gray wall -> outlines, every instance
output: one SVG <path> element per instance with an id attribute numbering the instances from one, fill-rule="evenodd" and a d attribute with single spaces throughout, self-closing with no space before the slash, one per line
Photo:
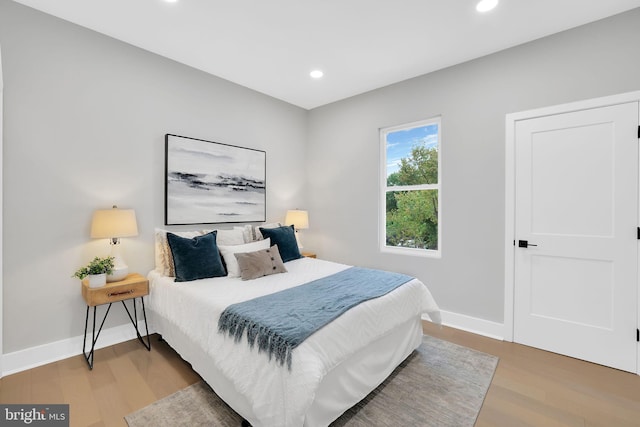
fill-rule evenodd
<path id="1" fill-rule="evenodd" d="M 163 224 L 164 137 L 165 132 L 267 150 L 267 220 L 283 221 L 286 209 L 304 205 L 304 169 L 307 111 L 293 106 L 7 0 L 0 0 L 0 39 L 4 77 L 4 349 L 7 353 L 83 334 L 85 309 L 78 280 L 69 276 L 95 255 L 106 255 L 109 251 L 108 241 L 88 238 L 92 210 L 113 205 L 136 209 L 140 233 L 139 237 L 123 239 L 122 252 L 131 270 L 146 274 L 153 266 L 153 228 Z M 121 307 L 113 307 L 106 328 L 128 321 Z"/>
<path id="2" fill-rule="evenodd" d="M 324 259 L 412 273 L 426 282 L 443 309 L 501 323 L 503 314 L 504 124 L 505 113 L 640 89 L 640 9 L 625 14 L 307 112 L 303 110 L 7 0 L 0 0 L 0 39 L 5 86 L 4 91 L 4 349 L 6 353 L 83 334 L 84 308 L 78 281 L 69 276 L 94 255 L 108 253 L 108 243 L 88 239 L 92 210 L 116 204 L 137 209 L 140 233 L 136 238 L 123 239 L 123 252 L 131 268 L 144 274 L 153 267 L 153 228 L 163 223 L 163 136 L 167 132 L 267 150 L 268 221 L 282 220 L 287 208 L 298 207 L 310 210 L 311 228 L 304 233 L 305 250 L 314 250 Z M 377 244 L 379 128 L 426 118 L 442 114 L 442 164 L 443 258 L 428 259 L 379 253 Z M 106 327 L 126 323 L 126 317 L 115 307 Z"/>
<path id="3" fill-rule="evenodd" d="M 311 111 L 309 118 L 309 145 L 308 149 L 310 230 L 305 234 L 307 245 L 316 249 L 320 257 L 352 264 L 372 266 L 413 274 L 427 283 L 442 309 L 497 322 L 503 322 L 504 284 L 504 214 L 505 114 L 540 107 L 640 89 L 640 8 L 630 12 L 446 69 L 383 88 Z M 379 128 L 427 118 L 442 115 L 442 259 L 430 259 L 384 254 L 378 251 L 379 155 Z"/>

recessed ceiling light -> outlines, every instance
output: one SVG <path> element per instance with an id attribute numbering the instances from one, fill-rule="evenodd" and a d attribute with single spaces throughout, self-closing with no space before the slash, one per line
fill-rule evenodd
<path id="1" fill-rule="evenodd" d="M 315 79 L 317 79 L 322 78 L 324 74 L 323 71 L 319 70 L 314 70 L 310 72 L 310 76 Z"/>
<path id="2" fill-rule="evenodd" d="M 495 8 L 498 4 L 498 0 L 482 0 L 477 3 L 476 10 L 479 12 L 483 12 L 481 13 L 487 12 Z"/>
<path id="3" fill-rule="evenodd" d="M 165 0 L 165 2 L 170 3 L 175 3 L 179 0 Z"/>

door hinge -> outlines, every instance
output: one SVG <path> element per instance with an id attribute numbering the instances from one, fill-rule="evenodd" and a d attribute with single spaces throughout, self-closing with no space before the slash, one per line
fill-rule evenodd
<path id="1" fill-rule="evenodd" d="M 640 240 L 640 227 L 637 227 L 637 239 Z"/>
<path id="2" fill-rule="evenodd" d="M 640 124 L 638 127 L 638 139 L 640 139 Z"/>
<path id="3" fill-rule="evenodd" d="M 636 332 L 637 332 L 636 335 L 637 342 L 640 342 L 640 329 L 637 329 Z"/>

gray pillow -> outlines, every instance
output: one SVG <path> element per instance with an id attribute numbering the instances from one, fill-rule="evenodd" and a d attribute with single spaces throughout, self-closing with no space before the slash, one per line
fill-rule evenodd
<path id="1" fill-rule="evenodd" d="M 234 254 L 237 260 L 242 280 L 251 280 L 268 275 L 287 272 L 276 244 L 268 249 L 265 249 L 253 252 L 239 253 Z"/>

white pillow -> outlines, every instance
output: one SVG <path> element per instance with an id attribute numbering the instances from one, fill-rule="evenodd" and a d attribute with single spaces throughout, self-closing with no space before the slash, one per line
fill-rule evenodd
<path id="1" fill-rule="evenodd" d="M 240 277 L 240 269 L 236 258 L 234 254 L 237 253 L 244 253 L 253 252 L 270 248 L 270 238 L 266 239 L 240 245 L 226 246 L 218 246 L 219 249 L 225 261 L 228 277 Z"/>
<path id="2" fill-rule="evenodd" d="M 254 241 L 258 239 L 256 239 L 254 231 L 253 226 L 248 224 L 249 225 L 241 226 L 234 226 L 234 230 L 241 230 L 243 234 L 244 239 L 244 243 L 249 243 Z"/>
<path id="3" fill-rule="evenodd" d="M 218 246 L 223 245 L 229 246 L 230 245 L 240 245 L 245 243 L 243 234 L 242 230 L 232 229 L 217 229 L 216 243 Z M 206 234 L 215 230 L 202 230 L 202 234 Z"/>

